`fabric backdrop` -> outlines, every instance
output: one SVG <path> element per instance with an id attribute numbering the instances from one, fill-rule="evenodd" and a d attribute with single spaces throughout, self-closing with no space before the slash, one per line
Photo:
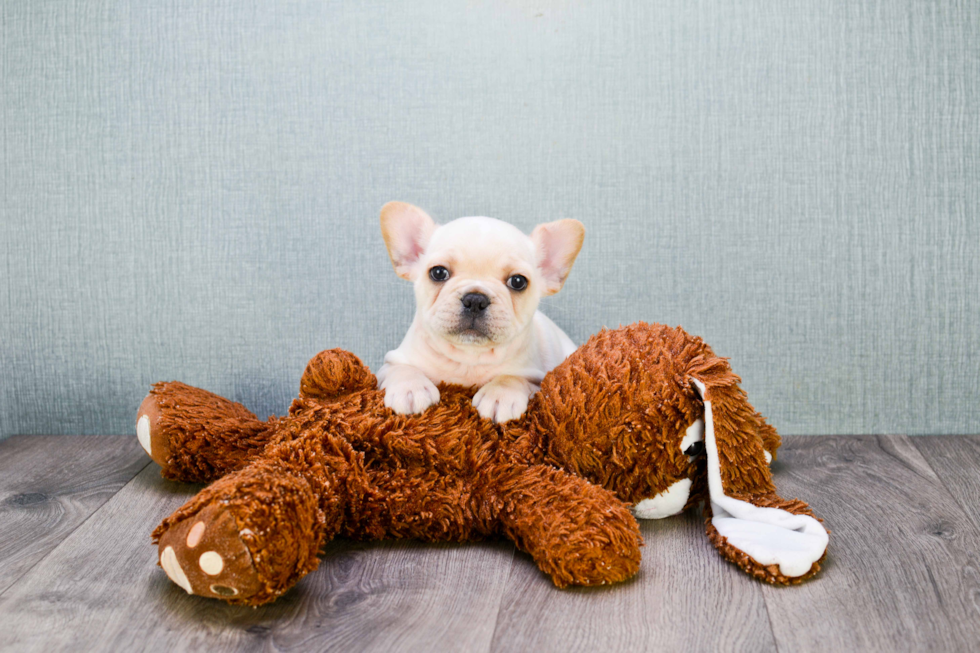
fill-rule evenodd
<path id="1" fill-rule="evenodd" d="M 535 223 L 573 216 L 587 225 L 586 243 L 565 289 L 542 308 L 579 343 L 601 327 L 642 320 L 685 326 L 730 359 L 753 403 L 783 434 L 980 432 L 980 3 L 858 0 L 479 1 L 129 0 L 112 1 L 1 0 L 2 188 L 0 195 L 0 433 L 132 433 L 136 408 L 153 380 L 180 379 L 244 402 L 261 416 L 286 410 L 308 357 L 334 345 L 353 350 L 376 370 L 386 350 L 397 345 L 414 312 L 411 289 L 390 268 L 378 227 L 378 209 L 391 198 L 417 203 L 441 221 L 464 215 L 495 215 L 529 231 Z"/>

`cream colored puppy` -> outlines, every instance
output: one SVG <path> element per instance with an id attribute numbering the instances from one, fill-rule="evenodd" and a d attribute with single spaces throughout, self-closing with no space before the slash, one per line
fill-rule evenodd
<path id="1" fill-rule="evenodd" d="M 439 401 L 438 382 L 480 387 L 472 400 L 480 415 L 500 423 L 522 416 L 531 395 L 538 390 L 543 376 L 576 349 L 567 335 L 537 309 L 541 297 L 559 292 L 581 247 L 585 227 L 576 220 L 561 220 L 537 226 L 529 237 L 508 223 L 488 217 L 464 217 L 439 226 L 422 210 L 407 203 L 391 202 L 382 207 L 380 219 L 383 236 L 397 275 L 414 283 L 417 308 L 413 321 L 399 348 L 388 352 L 377 375 L 380 388 L 385 389 L 385 404 L 399 414 L 418 413 Z"/>

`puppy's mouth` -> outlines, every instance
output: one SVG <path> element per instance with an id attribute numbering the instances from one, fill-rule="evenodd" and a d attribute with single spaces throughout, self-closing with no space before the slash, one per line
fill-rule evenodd
<path id="1" fill-rule="evenodd" d="M 481 319 L 467 316 L 462 316 L 457 324 L 449 333 L 461 342 L 469 344 L 481 344 L 493 340 L 486 326 Z"/>

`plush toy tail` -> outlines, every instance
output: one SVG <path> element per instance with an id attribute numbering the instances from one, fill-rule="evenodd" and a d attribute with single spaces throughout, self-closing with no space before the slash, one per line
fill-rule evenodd
<path id="1" fill-rule="evenodd" d="M 756 577 L 771 583 L 793 584 L 816 573 L 828 547 L 828 532 L 802 501 L 785 501 L 775 494 L 764 446 L 765 426 L 748 404 L 726 362 L 724 373 L 712 383 L 710 372 L 701 379 L 691 378 L 704 402 L 705 418 L 705 443 L 711 515 L 707 525 L 709 537 L 722 555 Z"/>
<path id="2" fill-rule="evenodd" d="M 320 352 L 309 361 L 300 380 L 300 398 L 327 400 L 358 391 L 377 388 L 377 379 L 356 355 L 344 350 L 336 348 Z"/>

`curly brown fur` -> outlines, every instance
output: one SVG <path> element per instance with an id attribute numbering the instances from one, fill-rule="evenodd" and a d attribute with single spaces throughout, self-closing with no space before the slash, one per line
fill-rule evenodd
<path id="1" fill-rule="evenodd" d="M 616 492 L 621 499 L 631 503 L 654 495 L 678 479 L 690 475 L 693 465 L 675 444 L 685 429 L 703 414 L 703 404 L 689 382 L 690 369 L 700 369 L 703 360 L 725 362 L 714 357 L 709 347 L 699 338 L 694 338 L 679 329 L 640 323 L 615 330 L 604 330 L 595 335 L 570 358 L 576 363 L 560 365 L 548 374 L 528 411 L 534 432 L 548 435 L 546 460 Z"/>
<path id="2" fill-rule="evenodd" d="M 480 418 L 472 404 L 473 389 L 442 385 L 440 402 L 419 415 L 396 415 L 386 407 L 372 375 L 354 355 L 339 349 L 322 352 L 308 364 L 287 416 L 260 422 L 242 406 L 182 384 L 158 384 L 146 401 L 158 412 L 152 431 L 170 452 L 162 462 L 164 476 L 186 480 L 217 480 L 153 531 L 169 574 L 186 581 L 193 592 L 254 606 L 274 599 L 317 565 L 316 553 L 335 534 L 355 538 L 414 538 L 431 541 L 462 541 L 502 535 L 515 541 L 559 587 L 620 582 L 638 571 L 642 539 L 629 507 L 689 478 L 694 480 L 688 508 L 706 496 L 704 457 L 691 459 L 679 448 L 686 429 L 703 416 L 704 405 L 690 381 L 695 374 L 710 387 L 710 399 L 722 408 L 716 418 L 736 436 L 718 444 L 721 456 L 745 463 L 746 469 L 726 470 L 725 489 L 756 502 L 775 495 L 761 451 L 775 452 L 779 436 L 746 401 L 729 366 L 701 340 L 676 329 L 641 323 L 598 333 L 546 377 L 523 418 L 501 425 Z"/>
<path id="3" fill-rule="evenodd" d="M 151 436 L 152 448 L 150 455 L 162 468 L 162 475 L 168 479 L 187 482 L 209 482 L 241 467 L 264 450 L 274 432 L 274 425 L 259 420 L 242 405 L 206 391 L 175 381 L 156 383 L 140 407 L 139 414 L 152 416 Z"/>
<path id="4" fill-rule="evenodd" d="M 501 470 L 495 481 L 495 489 L 503 504 L 500 514 L 504 534 L 514 541 L 518 548 L 529 553 L 542 571 L 549 574 L 557 586 L 603 584 L 622 581 L 631 577 L 639 570 L 640 554 L 638 546 L 642 541 L 637 524 L 627 507 L 609 491 L 551 466 L 536 465 L 531 467 L 512 466 Z"/>
<path id="5" fill-rule="evenodd" d="M 309 362 L 302 376 L 300 386 L 300 396 L 316 399 L 327 400 L 359 390 L 373 389 L 377 384 L 375 377 L 354 354 L 341 349 L 331 349 L 319 353 Z"/>

